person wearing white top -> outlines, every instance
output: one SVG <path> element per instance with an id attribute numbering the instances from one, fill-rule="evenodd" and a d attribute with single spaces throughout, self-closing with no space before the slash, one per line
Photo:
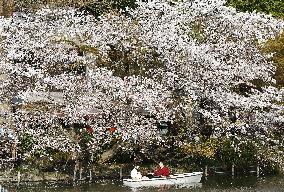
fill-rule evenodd
<path id="1" fill-rule="evenodd" d="M 131 172 L 131 178 L 135 180 L 142 179 L 142 175 L 141 174 L 137 169 L 139 169 L 139 166 L 135 166 Z"/>

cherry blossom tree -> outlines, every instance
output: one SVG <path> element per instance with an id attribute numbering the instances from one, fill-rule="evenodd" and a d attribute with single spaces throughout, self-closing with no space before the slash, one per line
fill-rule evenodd
<path id="1" fill-rule="evenodd" d="M 49 103 L 48 110 L 38 111 L 40 118 L 33 115 L 26 118 L 15 115 L 16 138 L 20 138 L 29 132 L 35 142 L 32 149 L 27 152 L 26 157 L 46 147 L 64 151 L 82 151 L 79 140 L 85 130 L 81 129 L 75 134 L 59 126 L 59 111 L 63 116 L 63 122 L 70 124 L 88 124 L 93 128 L 85 150 L 102 152 L 102 147 L 115 141 L 125 150 L 134 150 L 130 147 L 134 142 L 146 150 L 154 141 L 162 144 L 164 142 L 157 128 L 157 122 L 167 121 L 173 124 L 178 121 L 185 122 L 174 127 L 179 131 L 183 130 L 183 139 L 177 140 L 175 145 L 184 146 L 191 142 L 200 142 L 202 138 L 229 138 L 234 140 L 234 147 L 237 152 L 240 144 L 253 140 L 261 150 L 269 141 L 272 150 L 283 145 L 272 136 L 276 125 L 283 122 L 282 112 L 283 107 L 277 103 L 283 100 L 283 89 L 276 88 L 273 76 L 275 68 L 269 60 L 270 55 L 263 54 L 259 48 L 267 39 L 272 38 L 283 30 L 284 22 L 263 14 L 255 13 L 239 13 L 235 9 L 224 6 L 225 1 L 211 1 L 199 0 L 181 2 L 156 0 L 147 2 L 138 2 L 138 8 L 131 10 L 127 16 L 116 12 L 105 14 L 97 18 L 84 12 L 72 8 L 60 9 L 45 8 L 33 13 L 15 12 L 12 18 L 0 18 L 1 50 L 1 68 L 10 76 L 5 87 L 11 97 L 17 96 L 27 100 L 37 93 L 49 93 L 49 97 L 37 99 Z M 51 96 L 53 92 L 63 93 L 61 99 L 57 100 Z M 275 154 L 267 157 L 274 161 L 278 161 L 276 150 L 271 151 Z M 115 135 L 106 130 L 115 126 Z M 32 124 L 28 119 L 39 119 Z M 38 127 L 38 121 L 42 121 L 43 126 Z M 237 129 L 242 134 L 235 134 Z M 86 119 L 86 115 L 92 116 Z"/>

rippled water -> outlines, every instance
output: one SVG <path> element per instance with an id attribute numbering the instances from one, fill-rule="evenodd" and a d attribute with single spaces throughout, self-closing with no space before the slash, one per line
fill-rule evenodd
<path id="1" fill-rule="evenodd" d="M 203 191 L 218 192 L 253 192 L 251 191 L 260 192 L 284 192 L 284 176 L 270 176 L 262 177 L 258 178 L 254 176 L 240 176 L 232 178 L 232 176 L 228 175 L 215 175 L 207 178 L 203 178 L 201 183 L 197 185 L 191 186 L 190 185 L 184 186 L 166 186 L 142 188 L 134 189 L 124 186 L 121 181 L 117 180 L 103 180 L 97 181 L 93 183 L 75 183 L 77 184 L 69 183 L 37 183 L 21 184 L 18 186 L 12 186 L 2 185 L 0 192 L 40 192 L 157 192 L 199 192 Z"/>

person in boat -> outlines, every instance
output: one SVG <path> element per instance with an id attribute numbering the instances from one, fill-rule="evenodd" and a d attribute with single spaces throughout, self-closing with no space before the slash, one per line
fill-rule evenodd
<path id="1" fill-rule="evenodd" d="M 154 176 L 167 177 L 170 175 L 170 172 L 168 167 L 164 166 L 163 162 L 160 162 L 159 164 L 159 168 L 154 171 Z"/>
<path id="2" fill-rule="evenodd" d="M 138 171 L 139 167 L 140 166 L 135 166 L 131 172 L 131 178 L 135 180 L 142 179 L 142 174 Z"/>

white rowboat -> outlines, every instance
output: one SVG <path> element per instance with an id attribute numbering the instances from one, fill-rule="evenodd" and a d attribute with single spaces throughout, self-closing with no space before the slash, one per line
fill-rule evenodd
<path id="1" fill-rule="evenodd" d="M 123 184 L 130 187 L 134 188 L 138 187 L 142 187 L 147 186 L 145 187 L 151 186 L 170 185 L 190 185 L 195 186 L 195 184 L 198 185 L 201 180 L 203 173 L 204 172 L 194 172 L 190 173 L 186 173 L 170 175 L 170 177 L 156 177 L 149 179 L 151 178 L 144 177 L 141 179 L 123 179 Z"/>

